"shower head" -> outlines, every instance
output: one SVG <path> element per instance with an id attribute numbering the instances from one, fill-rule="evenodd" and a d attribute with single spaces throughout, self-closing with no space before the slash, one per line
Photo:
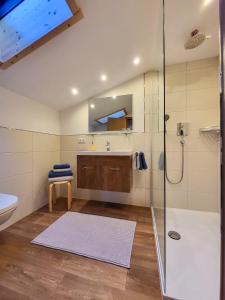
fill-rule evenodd
<path id="1" fill-rule="evenodd" d="M 167 114 L 165 114 L 165 121 L 167 122 L 169 120 L 170 116 Z"/>
<path id="2" fill-rule="evenodd" d="M 200 33 L 198 29 L 195 29 L 195 30 L 191 32 L 191 35 L 184 45 L 184 48 L 187 49 L 187 50 L 196 48 L 202 44 L 205 40 L 210 38 L 210 36 L 206 36 L 204 33 Z"/>

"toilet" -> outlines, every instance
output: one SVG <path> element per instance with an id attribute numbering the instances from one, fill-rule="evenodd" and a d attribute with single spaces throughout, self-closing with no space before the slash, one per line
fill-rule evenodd
<path id="1" fill-rule="evenodd" d="M 4 194 L 0 193 L 0 225 L 6 222 L 12 215 L 16 209 L 17 207 L 18 199 L 16 196 L 8 194 Z"/>

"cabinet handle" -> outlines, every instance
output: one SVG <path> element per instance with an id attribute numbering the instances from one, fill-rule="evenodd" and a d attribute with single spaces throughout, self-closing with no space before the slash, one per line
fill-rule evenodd
<path id="1" fill-rule="evenodd" d="M 121 168 L 111 167 L 110 166 L 110 170 L 117 171 L 121 170 L 119 169 Z"/>
<path id="2" fill-rule="evenodd" d="M 89 166 L 83 166 L 83 169 L 93 169 L 93 167 Z"/>

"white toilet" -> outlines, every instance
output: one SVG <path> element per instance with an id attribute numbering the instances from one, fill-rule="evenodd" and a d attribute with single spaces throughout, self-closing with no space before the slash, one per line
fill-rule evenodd
<path id="1" fill-rule="evenodd" d="M 16 209 L 17 207 L 18 199 L 17 197 L 13 195 L 5 194 L 0 193 L 0 225 L 4 223 L 11 217 L 13 213 Z"/>

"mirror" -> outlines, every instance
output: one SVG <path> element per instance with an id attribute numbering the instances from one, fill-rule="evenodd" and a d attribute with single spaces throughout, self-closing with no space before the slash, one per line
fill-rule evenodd
<path id="1" fill-rule="evenodd" d="M 132 104 L 133 96 L 130 94 L 124 95 L 99 98 L 91 99 L 89 102 L 89 132 L 117 131 L 128 131 L 133 129 Z"/>

